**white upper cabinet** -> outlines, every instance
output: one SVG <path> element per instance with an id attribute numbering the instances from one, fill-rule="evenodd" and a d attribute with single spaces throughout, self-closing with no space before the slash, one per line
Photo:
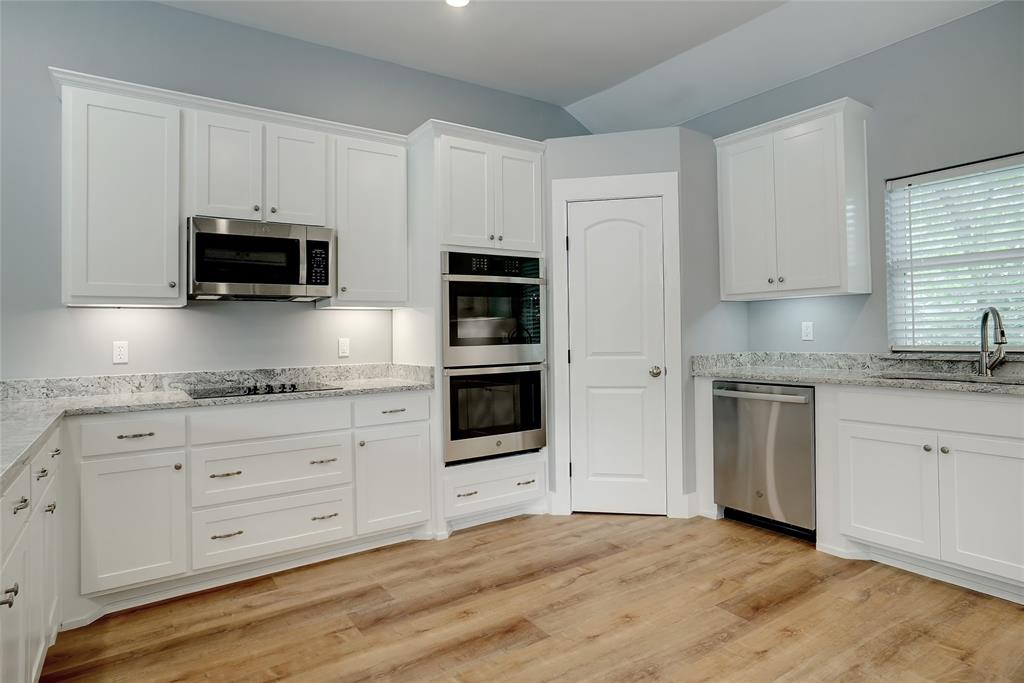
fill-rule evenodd
<path id="1" fill-rule="evenodd" d="M 775 254 L 774 176 L 773 171 L 772 136 L 764 135 L 719 150 L 719 192 L 723 199 L 720 212 L 722 287 L 723 297 L 731 297 L 773 286 L 778 269 Z M 725 197 L 743 196 L 743 201 L 724 201 Z"/>
<path id="2" fill-rule="evenodd" d="M 264 216 L 266 220 L 274 222 L 324 226 L 326 222 L 326 161 L 327 139 L 326 134 L 303 129 L 273 124 L 265 126 L 266 136 L 266 209 Z"/>
<path id="3" fill-rule="evenodd" d="M 198 111 L 195 116 L 194 168 L 195 214 L 227 218 L 258 220 L 262 218 L 263 170 L 263 123 L 250 119 Z"/>
<path id="4" fill-rule="evenodd" d="M 542 173 L 541 154 L 501 148 L 495 148 L 494 154 L 496 167 L 495 230 L 499 244 L 505 248 L 526 251 L 543 251 L 542 211 Z"/>
<path id="5" fill-rule="evenodd" d="M 166 306 L 184 305 L 185 287 L 181 286 L 179 207 L 180 143 L 181 111 L 176 107 L 117 95 L 64 87 L 62 115 L 63 138 L 62 183 L 63 302 L 68 305 L 123 304 Z"/>
<path id="6" fill-rule="evenodd" d="M 338 233 L 338 294 L 330 306 L 343 306 L 347 304 L 400 304 L 406 300 L 408 284 L 408 243 L 406 193 L 406 148 L 400 145 L 340 137 L 334 139 L 334 165 L 333 221 Z"/>
<path id="7" fill-rule="evenodd" d="M 870 272 L 865 144 L 865 123 L 870 109 L 854 100 L 844 99 L 716 140 L 718 155 L 721 292 L 723 300 L 749 300 L 870 292 Z"/>
<path id="8" fill-rule="evenodd" d="M 441 239 L 443 244 L 468 247 L 490 247 L 539 252 L 543 250 L 542 190 L 542 155 L 539 151 L 517 149 L 496 144 L 442 134 L 439 149 L 439 196 Z"/>
<path id="9" fill-rule="evenodd" d="M 488 144 L 442 135 L 440 144 L 441 197 L 440 195 L 442 242 L 449 244 L 473 247 L 485 247 L 496 246 L 494 206 L 495 185 L 493 175 L 493 148 Z"/>

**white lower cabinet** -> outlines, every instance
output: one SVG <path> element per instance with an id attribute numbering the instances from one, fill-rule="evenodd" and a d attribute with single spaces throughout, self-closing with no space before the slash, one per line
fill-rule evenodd
<path id="1" fill-rule="evenodd" d="M 0 597 L 0 646 L 0 681 L 25 681 L 29 679 L 29 663 L 32 657 L 28 647 L 32 606 L 31 593 L 29 589 L 30 565 L 30 540 L 26 534 L 21 536 L 20 540 L 11 547 L 0 570 L 0 589 L 3 593 Z"/>
<path id="2" fill-rule="evenodd" d="M 446 471 L 444 481 L 444 505 L 446 518 L 451 519 L 522 504 L 543 497 L 546 492 L 546 461 L 528 455 L 521 461 L 516 463 L 514 458 L 502 465 L 489 461 L 452 467 Z"/>
<path id="3" fill-rule="evenodd" d="M 956 397 L 929 395 L 900 395 L 890 392 L 849 391 L 840 395 L 840 418 L 836 430 L 836 478 L 840 533 L 846 536 L 884 549 L 900 551 L 966 571 L 979 572 L 1024 586 L 1024 426 L 1022 402 L 988 397 Z M 970 429 L 985 430 L 985 435 L 966 433 Z"/>
<path id="4" fill-rule="evenodd" d="M 290 551 L 346 539 L 353 535 L 353 493 L 350 485 L 337 488 L 220 507 L 194 512 L 192 518 L 193 567 L 198 569 L 257 558 L 271 554 Z"/>
<path id="5" fill-rule="evenodd" d="M 939 434 L 939 467 L 941 535 L 941 559 L 967 567 L 1024 583 L 1024 440 L 1000 440 L 982 437 Z"/>
<path id="6" fill-rule="evenodd" d="M 841 532 L 849 536 L 933 558 L 939 558 L 939 504 L 937 446 L 935 432 L 884 425 L 845 423 L 840 425 L 838 453 L 840 512 Z"/>
<path id="7" fill-rule="evenodd" d="M 184 470 L 185 455 L 182 451 L 130 455 L 84 461 L 81 466 L 81 587 L 83 594 L 123 587 L 131 584 L 174 576 L 187 570 L 187 474 Z"/>
<path id="8" fill-rule="evenodd" d="M 355 434 L 355 455 L 357 495 L 356 528 L 358 533 L 363 534 L 383 531 L 416 525 L 430 519 L 430 485 L 429 426 L 425 423 L 408 424 L 357 430 Z"/>

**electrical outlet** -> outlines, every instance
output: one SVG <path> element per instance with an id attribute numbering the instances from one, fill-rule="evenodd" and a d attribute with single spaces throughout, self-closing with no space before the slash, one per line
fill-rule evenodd
<path id="1" fill-rule="evenodd" d="M 814 322 L 802 322 L 801 327 L 801 339 L 804 341 L 814 341 Z"/>
<path id="2" fill-rule="evenodd" d="M 350 356 L 350 338 L 338 338 L 338 358 L 346 358 Z"/>
<path id="3" fill-rule="evenodd" d="M 127 364 L 129 361 L 129 349 L 127 341 L 112 341 L 112 364 Z"/>

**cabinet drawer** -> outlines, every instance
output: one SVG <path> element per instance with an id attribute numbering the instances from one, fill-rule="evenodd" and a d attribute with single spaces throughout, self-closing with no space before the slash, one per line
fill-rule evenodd
<path id="1" fill-rule="evenodd" d="M 265 496 L 296 492 L 348 483 L 352 478 L 352 459 L 351 432 L 342 432 L 197 448 L 192 449 L 192 500 L 195 507 L 243 500 Z"/>
<path id="2" fill-rule="evenodd" d="M 1 565 L 18 536 L 30 517 L 33 507 L 31 496 L 30 473 L 28 468 L 24 468 L 7 490 L 2 499 L 2 537 L 2 556 L 0 556 Z"/>
<path id="3" fill-rule="evenodd" d="M 445 482 L 445 512 L 447 519 L 523 503 L 542 497 L 546 491 L 545 462 L 538 461 L 515 466 L 484 469 L 465 476 L 461 474 L 448 477 Z"/>
<path id="4" fill-rule="evenodd" d="M 254 439 L 348 429 L 351 425 L 351 400 L 296 400 L 259 404 L 253 404 L 222 408 L 214 407 L 197 411 L 191 417 L 191 443 L 196 444 Z"/>
<path id="5" fill-rule="evenodd" d="M 60 458 L 53 455 L 55 448 L 52 436 L 31 460 L 29 467 L 31 499 L 35 501 L 42 501 L 43 496 L 54 479 L 60 464 Z"/>
<path id="6" fill-rule="evenodd" d="M 192 513 L 193 567 L 198 569 L 252 559 L 276 553 L 291 551 L 348 538 L 353 535 L 353 497 L 351 485 L 333 489 L 227 506 Z"/>
<path id="7" fill-rule="evenodd" d="M 180 415 L 150 415 L 135 418 L 82 422 L 81 427 L 81 448 L 83 456 L 120 453 L 125 452 L 180 447 L 185 444 L 185 416 Z"/>
<path id="8" fill-rule="evenodd" d="M 355 425 L 359 427 L 404 422 L 426 420 L 429 416 L 429 397 L 425 394 L 396 394 L 387 397 L 361 400 L 355 403 Z"/>

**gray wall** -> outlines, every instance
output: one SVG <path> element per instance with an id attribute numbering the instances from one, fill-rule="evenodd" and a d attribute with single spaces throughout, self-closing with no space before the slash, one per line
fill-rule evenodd
<path id="1" fill-rule="evenodd" d="M 884 209 L 884 179 L 1024 150 L 1024 2 L 1005 2 L 865 56 L 687 122 L 684 126 L 718 137 L 848 95 L 875 108 L 868 135 L 873 294 L 865 296 L 825 297 L 749 304 L 750 349 L 769 351 L 832 351 L 867 352 L 887 350 Z M 816 342 L 800 342 L 800 321 L 815 321 Z"/>
<path id="2" fill-rule="evenodd" d="M 427 118 L 437 118 L 537 139 L 586 133 L 585 129 L 560 107 L 151 3 L 123 2 L 4 2 L 0 4 L 2 131 L 2 348 L 0 377 L 17 377 L 337 363 L 336 337 L 352 338 L 352 362 L 387 361 L 391 356 L 391 316 L 389 312 L 314 311 L 309 305 L 256 303 L 194 305 L 182 310 L 109 310 L 65 309 L 60 306 L 59 103 L 47 71 L 50 65 L 211 97 L 407 134 Z M 130 341 L 130 365 L 110 365 L 111 340 Z"/>
<path id="3" fill-rule="evenodd" d="M 684 480 L 681 484 L 686 493 L 694 490 L 693 382 L 687 371 L 692 354 L 743 351 L 748 349 L 747 303 L 720 302 L 715 159 L 715 151 L 710 136 L 677 127 L 549 140 L 546 155 L 548 173 L 551 179 L 659 172 L 679 173 L 681 301 L 681 334 L 685 377 L 683 389 L 684 451 Z"/>

